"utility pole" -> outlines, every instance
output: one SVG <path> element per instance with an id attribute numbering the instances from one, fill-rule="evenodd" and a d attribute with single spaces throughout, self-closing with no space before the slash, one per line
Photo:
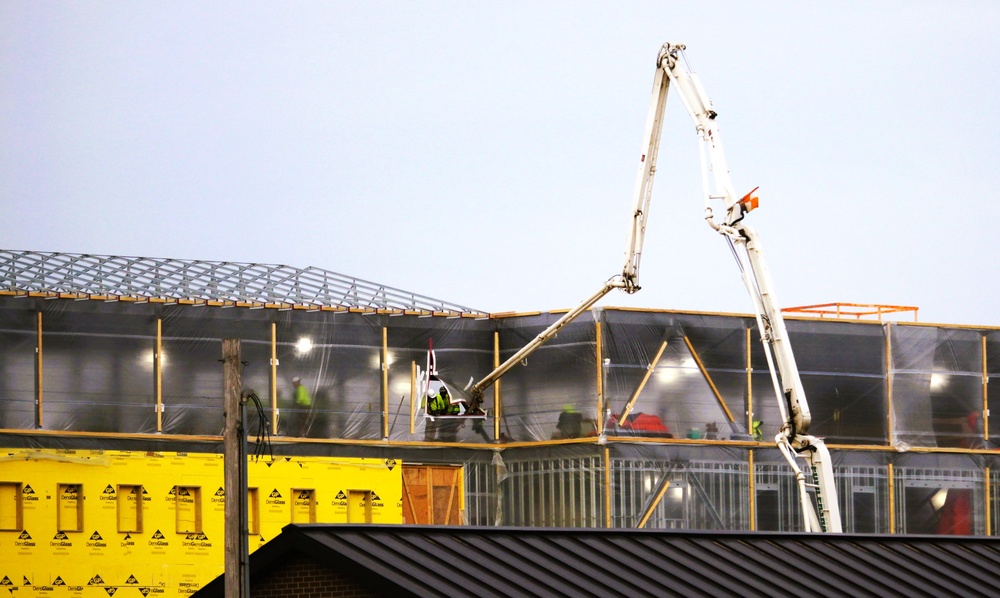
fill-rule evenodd
<path id="1" fill-rule="evenodd" d="M 222 339 L 223 365 L 223 390 L 225 421 L 223 441 L 224 447 L 225 533 L 225 570 L 224 575 L 225 595 L 230 598 L 248 598 L 248 561 L 247 458 L 245 430 L 245 407 L 242 401 L 240 343 L 240 339 Z"/>

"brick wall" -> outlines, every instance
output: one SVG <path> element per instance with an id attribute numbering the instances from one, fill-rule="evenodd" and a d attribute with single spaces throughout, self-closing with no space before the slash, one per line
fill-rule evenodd
<path id="1" fill-rule="evenodd" d="M 366 585 L 362 579 L 339 572 L 303 556 L 291 554 L 275 567 L 262 579 L 251 581 L 250 595 L 255 597 L 282 598 L 382 598 L 384 594 Z"/>

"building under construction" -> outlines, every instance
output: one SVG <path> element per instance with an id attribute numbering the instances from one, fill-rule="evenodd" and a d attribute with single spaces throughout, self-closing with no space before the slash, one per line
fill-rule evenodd
<path id="1" fill-rule="evenodd" d="M 267 265 L 0 250 L 0 554 L 0 584 L 19 588 L 20 596 L 43 595 L 60 585 L 82 596 L 133 587 L 145 594 L 187 595 L 222 572 L 222 340 L 240 339 L 243 389 L 255 398 L 250 433 L 254 451 L 249 476 L 251 550 L 263 544 L 289 522 L 357 522 L 656 529 L 798 531 L 802 520 L 794 475 L 772 443 L 782 420 L 754 316 L 603 307 L 589 310 L 492 385 L 485 395 L 486 418 L 455 418 L 455 442 L 430 435 L 417 380 L 433 343 L 439 378 L 459 391 L 482 378 L 560 317 L 561 313 L 489 313 L 322 270 Z M 788 313 L 788 330 L 813 416 L 812 433 L 825 438 L 831 451 L 845 531 L 855 533 L 997 535 L 1000 423 L 990 419 L 990 378 L 1000 376 L 1000 329 L 890 321 L 842 308 L 839 319 Z M 311 406 L 294 403 L 292 377 L 309 389 Z"/>

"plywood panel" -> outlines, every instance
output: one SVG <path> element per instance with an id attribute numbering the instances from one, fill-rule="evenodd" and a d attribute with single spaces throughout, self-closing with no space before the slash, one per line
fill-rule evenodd
<path id="1" fill-rule="evenodd" d="M 458 525 L 462 523 L 461 513 L 462 503 L 462 468 L 458 466 L 432 465 L 403 465 L 403 513 L 404 523 L 415 524 Z"/>

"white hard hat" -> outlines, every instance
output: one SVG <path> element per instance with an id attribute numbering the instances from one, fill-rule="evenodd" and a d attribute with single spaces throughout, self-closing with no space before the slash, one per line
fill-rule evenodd
<path id="1" fill-rule="evenodd" d="M 300 382 L 300 377 L 296 377 L 298 376 L 294 377 L 293 376 L 292 381 L 293 383 L 297 383 Z"/>

